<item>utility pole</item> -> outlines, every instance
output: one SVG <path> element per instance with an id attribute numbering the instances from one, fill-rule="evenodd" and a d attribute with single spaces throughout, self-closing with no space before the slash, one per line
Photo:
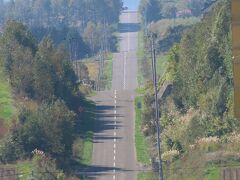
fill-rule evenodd
<path id="1" fill-rule="evenodd" d="M 157 133 L 157 140 L 158 156 L 159 166 L 158 164 L 159 176 L 159 180 L 164 180 L 163 177 L 162 159 L 161 156 L 161 147 L 160 130 L 159 113 L 158 96 L 157 79 L 156 62 L 156 57 L 155 42 L 155 38 L 153 33 L 151 33 L 151 43 L 152 61 L 152 72 L 153 82 L 155 94 L 155 122 Z"/>

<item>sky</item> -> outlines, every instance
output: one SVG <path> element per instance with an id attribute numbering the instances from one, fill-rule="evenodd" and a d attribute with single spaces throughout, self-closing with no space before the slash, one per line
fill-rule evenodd
<path id="1" fill-rule="evenodd" d="M 138 5 L 140 0 L 123 0 L 124 4 L 125 7 L 126 5 L 129 9 L 130 10 L 137 10 L 138 9 Z"/>
<path id="2" fill-rule="evenodd" d="M 123 0 L 124 4 L 125 7 L 126 5 L 129 9 L 130 10 L 137 10 L 138 9 L 138 5 L 140 0 Z M 9 0 L 5 0 L 3 1 L 7 1 Z"/>

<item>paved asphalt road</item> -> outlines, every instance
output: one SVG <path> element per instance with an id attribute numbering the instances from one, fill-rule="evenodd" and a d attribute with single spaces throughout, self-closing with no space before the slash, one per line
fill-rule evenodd
<path id="1" fill-rule="evenodd" d="M 137 168 L 135 148 L 134 137 L 134 91 L 137 87 L 137 59 L 136 55 L 137 45 L 138 20 L 136 12 L 123 12 L 120 18 L 120 51 L 121 52 L 114 54 L 113 65 L 113 72 L 112 89 L 111 91 L 99 92 L 94 99 L 97 105 L 97 119 L 94 137 L 92 171 L 89 175 L 91 179 L 110 180 L 136 180 Z"/>

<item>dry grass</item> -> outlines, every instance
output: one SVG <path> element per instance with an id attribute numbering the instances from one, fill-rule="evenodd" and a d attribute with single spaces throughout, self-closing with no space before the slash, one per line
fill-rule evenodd
<path id="1" fill-rule="evenodd" d="M 98 62 L 85 62 L 83 63 L 87 66 L 89 73 L 90 79 L 93 80 L 97 80 L 98 76 L 99 69 L 99 65 Z"/>

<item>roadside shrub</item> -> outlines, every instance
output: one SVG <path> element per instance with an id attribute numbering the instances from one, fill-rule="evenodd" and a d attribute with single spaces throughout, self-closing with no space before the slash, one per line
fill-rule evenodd
<path id="1" fill-rule="evenodd" d="M 198 139 L 196 142 L 196 144 L 200 149 L 201 150 L 205 152 L 210 152 L 218 150 L 221 146 L 221 142 L 219 138 L 217 137 L 203 137 L 205 138 Z"/>
<path id="2" fill-rule="evenodd" d="M 14 162 L 19 159 L 22 158 L 24 153 L 23 148 L 21 145 L 14 141 L 13 137 L 9 134 L 8 136 L 7 134 L 5 138 L 1 140 L 0 149 L 0 159 L 1 163 L 7 164 L 5 163 L 10 163 Z"/>
<path id="3" fill-rule="evenodd" d="M 162 159 L 163 161 L 172 162 L 174 160 L 179 157 L 180 153 L 178 150 L 169 150 L 171 151 L 164 152 L 162 155 Z"/>

